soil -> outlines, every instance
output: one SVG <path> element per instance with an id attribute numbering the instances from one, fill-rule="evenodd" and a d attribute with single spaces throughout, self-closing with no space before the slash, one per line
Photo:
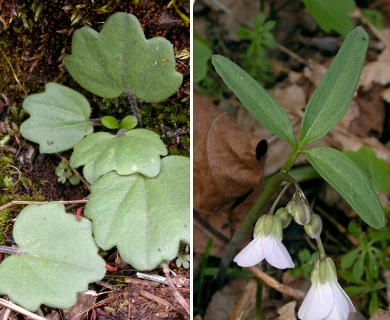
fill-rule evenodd
<path id="1" fill-rule="evenodd" d="M 63 0 L 53 1 L 28 0 L 22 1 L 13 0 L 0 3 L 0 61 L 1 67 L 0 86 L 0 155 L 21 171 L 21 182 L 15 184 L 12 190 L 3 190 L 0 196 L 0 205 L 14 199 L 70 200 L 84 199 L 90 193 L 82 183 L 76 186 L 60 183 L 54 171 L 61 159 L 56 155 L 40 155 L 36 145 L 23 139 L 18 130 L 20 123 L 28 117 L 22 110 L 22 102 L 27 95 L 43 91 L 45 83 L 52 81 L 66 85 L 79 91 L 86 96 L 94 110 L 93 116 L 100 116 L 97 106 L 104 103 L 112 116 L 121 116 L 122 111 L 114 106 L 127 102 L 123 97 L 112 101 L 96 97 L 85 91 L 67 75 L 63 62 L 64 55 L 70 54 L 72 33 L 77 29 L 87 25 L 98 31 L 106 19 L 115 12 L 125 12 L 134 14 L 139 20 L 144 30 L 146 38 L 162 36 L 172 42 L 176 58 L 176 70 L 183 74 L 183 83 L 178 92 L 165 101 L 154 104 L 140 104 L 143 127 L 156 131 L 161 136 L 168 147 L 170 154 L 189 155 L 190 75 L 189 57 L 190 51 L 189 23 L 180 17 L 179 13 L 189 17 L 189 1 L 176 1 L 175 6 L 168 7 L 169 1 L 140 1 L 138 6 L 135 1 L 90 1 L 86 0 L 70 1 Z M 108 265 L 115 266 L 99 284 L 92 284 L 91 288 L 99 294 L 83 313 L 83 317 L 79 318 L 66 311 L 42 307 L 43 316 L 54 319 L 79 319 L 83 318 L 104 319 L 184 319 L 189 318 L 186 312 L 173 295 L 171 289 L 166 285 L 147 280 L 139 281 L 134 270 L 120 259 L 114 249 L 109 252 L 102 252 Z M 181 275 L 189 281 L 189 270 L 182 267 L 178 268 L 173 261 L 170 266 L 176 275 Z M 176 288 L 189 304 L 189 285 Z M 5 239 L 12 243 L 12 225 L 1 230 Z M 10 223 L 20 210 L 16 205 L 11 211 Z M 71 205 L 67 207 L 67 212 L 75 212 L 80 205 Z M 149 272 L 163 276 L 162 270 L 158 269 Z M 61 155 L 69 160 L 70 153 L 65 153 Z"/>

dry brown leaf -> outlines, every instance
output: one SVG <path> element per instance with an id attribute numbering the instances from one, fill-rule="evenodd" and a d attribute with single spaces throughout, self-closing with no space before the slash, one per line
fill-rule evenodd
<path id="1" fill-rule="evenodd" d="M 208 306 L 203 320 L 230 320 L 233 312 L 235 305 L 240 298 L 241 297 L 246 295 L 249 300 L 247 302 L 247 307 L 250 311 L 254 309 L 254 305 L 256 300 L 256 292 L 253 288 L 253 285 L 249 283 L 254 281 L 256 283 L 253 279 L 249 281 L 243 278 L 235 278 L 229 282 L 221 289 L 216 292 L 212 297 L 211 301 Z M 254 312 L 251 318 L 238 318 L 243 320 L 248 319 L 254 319 Z"/>
<path id="2" fill-rule="evenodd" d="M 207 213 L 216 212 L 231 205 L 236 198 L 242 196 L 260 183 L 263 171 L 263 166 L 259 160 L 266 151 L 267 147 L 266 142 L 261 142 L 260 138 L 251 133 L 246 133 L 241 130 L 232 116 L 218 110 L 209 98 L 194 94 L 194 118 L 195 122 L 194 129 L 194 171 L 194 207 L 196 211 Z"/>
<path id="3" fill-rule="evenodd" d="M 296 320 L 295 311 L 296 303 L 295 301 L 291 301 L 280 308 L 278 310 L 279 318 L 278 316 L 277 320 Z"/>
<path id="4" fill-rule="evenodd" d="M 358 86 L 362 86 L 362 90 L 366 91 L 370 89 L 376 83 L 383 85 L 390 83 L 390 48 L 386 48 L 382 53 L 378 55 L 377 60 L 369 63 L 364 66 L 360 80 Z"/>
<path id="5" fill-rule="evenodd" d="M 80 320 L 85 319 L 87 318 L 88 312 L 94 305 L 96 301 L 96 296 L 88 294 L 79 294 L 77 299 L 76 306 L 75 304 L 72 308 L 65 310 L 64 309 L 64 313 L 65 319 Z"/>
<path id="6" fill-rule="evenodd" d="M 383 310 L 379 309 L 381 310 L 376 311 L 370 318 L 369 320 L 390 320 L 390 311 L 388 310 Z"/>

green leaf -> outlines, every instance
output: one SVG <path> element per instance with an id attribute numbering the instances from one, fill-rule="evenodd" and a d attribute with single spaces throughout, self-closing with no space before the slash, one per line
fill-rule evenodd
<path id="1" fill-rule="evenodd" d="M 137 125 L 137 121 L 136 117 L 132 116 L 133 115 L 128 115 L 122 119 L 120 124 L 120 128 L 126 130 L 130 130 L 136 127 Z"/>
<path id="2" fill-rule="evenodd" d="M 20 254 L 8 257 L 0 265 L 0 292 L 9 296 L 12 301 L 29 310 L 36 310 L 42 304 L 57 308 L 65 309 L 70 307 L 76 303 L 77 294 L 87 291 L 89 283 L 101 280 L 105 274 L 105 262 L 98 254 L 98 249 L 92 237 L 92 225 L 90 221 L 84 218 L 80 221 L 76 220 L 75 216 L 66 213 L 63 204 L 52 202 L 42 205 L 29 205 L 18 215 L 14 227 L 13 236 L 21 251 Z"/>
<path id="3" fill-rule="evenodd" d="M 341 1 L 337 0 L 302 0 L 306 7 L 312 15 L 318 24 L 325 32 L 330 32 L 332 29 L 342 35 L 345 35 L 353 29 L 353 25 L 349 17 L 349 13 L 354 10 L 355 4 L 353 0 L 345 0 Z"/>
<path id="4" fill-rule="evenodd" d="M 344 289 L 348 296 L 353 297 L 361 294 L 365 292 L 366 290 L 366 288 L 365 287 L 357 286 L 348 286 L 344 288 Z"/>
<path id="5" fill-rule="evenodd" d="M 65 66 L 74 79 L 82 86 L 96 95 L 108 98 L 115 98 L 124 92 L 128 92 L 134 95 L 140 100 L 148 102 L 156 102 L 166 99 L 177 91 L 182 82 L 182 75 L 175 70 L 175 59 L 172 44 L 163 37 L 157 37 L 147 40 L 138 19 L 133 15 L 119 12 L 112 15 L 105 23 L 100 33 L 88 27 L 81 28 L 74 33 L 72 41 L 72 55 L 65 57 Z"/>
<path id="6" fill-rule="evenodd" d="M 342 256 L 341 261 L 341 269 L 347 269 L 351 267 L 356 260 L 357 254 L 359 253 L 360 249 L 358 248 L 356 249 L 355 249 Z"/>
<path id="7" fill-rule="evenodd" d="M 208 66 L 207 64 L 212 52 L 208 46 L 200 40 L 196 38 L 194 38 L 194 55 L 193 80 L 194 82 L 198 82 L 204 79 L 207 73 Z"/>
<path id="8" fill-rule="evenodd" d="M 355 279 L 360 280 L 362 277 L 364 273 L 364 265 L 365 253 L 363 252 L 359 257 L 353 266 L 352 272 L 355 278 Z"/>
<path id="9" fill-rule="evenodd" d="M 117 135 L 112 135 L 106 132 L 95 133 L 82 139 L 74 148 L 74 151 L 70 159 L 70 163 L 72 167 L 85 166 L 83 171 L 84 175 L 88 182 L 93 183 L 101 176 L 113 170 L 114 170 L 120 175 L 129 175 L 138 172 L 148 177 L 154 177 L 160 172 L 160 156 L 167 155 L 167 150 L 164 144 L 156 133 L 146 129 L 135 129 L 127 132 L 119 131 Z"/>
<path id="10" fill-rule="evenodd" d="M 298 144 L 302 147 L 320 138 L 330 131 L 345 114 L 352 100 L 362 69 L 368 44 L 368 36 L 362 27 L 357 27 L 347 36 L 335 58 L 309 101 L 305 111 L 302 123 L 300 136 Z"/>
<path id="11" fill-rule="evenodd" d="M 177 256 L 180 240 L 189 243 L 190 231 L 190 170 L 189 159 L 181 156 L 170 156 L 163 159 L 160 174 L 156 177 L 151 179 L 139 174 L 135 174 L 127 176 L 120 176 L 113 172 L 106 174 L 93 184 L 90 198 L 85 210 L 85 216 L 93 220 L 95 239 L 98 245 L 106 251 L 117 245 L 121 257 L 135 268 L 141 270 L 151 270 L 164 261 L 170 261 Z"/>
<path id="12" fill-rule="evenodd" d="M 246 72 L 236 64 L 230 60 L 220 55 L 212 55 L 212 62 L 216 70 L 226 84 L 235 94 L 243 104 L 244 106 L 255 118 L 258 121 L 275 135 L 281 139 L 295 146 L 295 142 L 292 124 L 286 112 L 276 101 L 273 97 L 269 95 L 261 85 Z"/>
<path id="13" fill-rule="evenodd" d="M 309 161 L 318 172 L 332 187 L 338 191 L 357 213 L 366 223 L 376 229 L 384 228 L 385 222 L 384 211 L 377 195 L 364 174 L 356 164 L 341 152 L 332 148 L 324 147 L 303 151 Z"/>
<path id="14" fill-rule="evenodd" d="M 119 123 L 117 119 L 115 117 L 111 116 L 105 116 L 101 118 L 101 119 L 103 126 L 104 126 L 109 129 L 118 129 L 119 127 Z"/>
<path id="15" fill-rule="evenodd" d="M 45 92 L 31 95 L 26 98 L 23 103 L 23 108 L 32 116 L 22 124 L 20 130 L 23 136 L 27 139 L 40 144 L 40 153 L 56 153 L 70 149 L 80 141 L 85 136 L 93 133 L 93 127 L 88 122 L 91 110 L 88 102 L 84 96 L 76 91 L 67 87 L 54 83 L 47 83 L 45 87 Z"/>
<path id="16" fill-rule="evenodd" d="M 387 164 L 383 159 L 379 159 L 371 148 L 367 147 L 362 147 L 357 151 L 343 151 L 343 153 L 359 166 L 366 175 L 372 185 L 377 192 L 386 192 L 390 190 L 390 172 L 389 168 Z"/>

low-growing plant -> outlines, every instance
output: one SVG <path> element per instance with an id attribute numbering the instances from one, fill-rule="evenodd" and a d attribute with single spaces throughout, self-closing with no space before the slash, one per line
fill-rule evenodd
<path id="1" fill-rule="evenodd" d="M 222 259 L 216 281 L 217 287 L 222 285 L 228 267 L 233 259 L 239 265 L 245 267 L 255 266 L 264 259 L 278 269 L 294 268 L 294 263 L 282 241 L 284 228 L 288 226 L 292 219 L 299 225 L 303 226 L 307 235 L 316 241 L 318 249 L 318 259 L 314 261 L 311 276 L 312 286 L 298 312 L 299 319 L 347 319 L 350 312 L 356 311 L 354 306 L 337 281 L 337 270 L 334 262 L 326 253 L 321 239 L 322 227 L 322 218 L 313 212 L 303 192 L 296 181 L 288 174 L 299 155 L 304 155 L 320 176 L 342 195 L 364 222 L 375 229 L 383 228 L 386 222 L 383 208 L 376 193 L 364 172 L 348 156 L 332 147 L 315 147 L 309 148 L 310 144 L 327 134 L 345 114 L 352 100 L 362 69 L 368 44 L 368 36 L 362 27 L 358 27 L 349 33 L 318 87 L 311 97 L 305 110 L 298 138 L 294 136 L 293 126 L 286 111 L 267 93 L 263 87 L 246 72 L 230 60 L 220 55 L 212 55 L 212 63 L 224 82 L 235 94 L 245 107 L 260 123 L 277 137 L 291 145 L 291 152 L 279 172 L 268 181 L 263 192 L 252 207 L 229 243 Z M 290 185 L 295 187 L 294 195 L 287 205 L 276 210 L 280 197 Z M 274 194 L 280 190 L 280 185 L 287 183 L 267 214 L 259 216 Z M 247 233 L 252 232 L 254 224 L 253 240 L 238 254 L 234 257 L 237 249 Z"/>
<path id="2" fill-rule="evenodd" d="M 268 50 L 276 47 L 277 43 L 271 31 L 275 25 L 275 21 L 267 20 L 264 14 L 261 12 L 251 20 L 252 28 L 245 25 L 241 25 L 237 32 L 238 37 L 243 40 L 248 40 L 249 44 L 243 56 L 243 65 L 246 71 L 258 81 L 263 82 L 271 79 L 269 73 L 271 62 L 268 56 Z"/>
<path id="3" fill-rule="evenodd" d="M 72 54 L 65 58 L 65 66 L 73 78 L 83 87 L 94 94 L 106 98 L 113 98 L 124 94 L 134 115 L 127 116 L 120 121 L 111 116 L 101 118 L 101 123 L 116 133 L 95 132 L 90 118 L 91 108 L 88 101 L 80 92 L 56 83 L 46 83 L 45 92 L 31 95 L 24 100 L 23 108 L 31 116 L 20 127 L 22 135 L 29 140 L 38 143 L 41 153 L 56 153 L 74 148 L 69 164 L 75 168 L 84 166 L 83 175 L 91 186 L 91 193 L 84 211 L 85 218 L 78 218 L 65 212 L 64 206 L 56 201 L 41 205 L 32 204 L 26 207 L 18 216 L 14 225 L 13 234 L 17 248 L 1 248 L 5 252 L 15 253 L 0 263 L 0 293 L 6 294 L 15 302 L 30 310 L 35 310 L 42 304 L 60 308 L 68 308 L 76 302 L 76 294 L 87 290 L 88 283 L 100 280 L 105 276 L 105 262 L 98 254 L 98 249 L 108 250 L 116 246 L 122 259 L 138 270 L 151 270 L 163 262 L 172 260 L 178 255 L 180 242 L 189 243 L 189 158 L 181 156 L 167 156 L 167 149 L 158 134 L 150 130 L 136 127 L 141 123 L 137 101 L 159 102 L 174 94 L 182 83 L 182 75 L 175 70 L 175 58 L 171 43 L 161 36 L 146 40 L 138 19 L 131 14 L 115 13 L 105 23 L 100 33 L 86 26 L 74 32 L 72 43 Z M 69 178 L 69 168 L 60 168 L 61 178 Z"/>

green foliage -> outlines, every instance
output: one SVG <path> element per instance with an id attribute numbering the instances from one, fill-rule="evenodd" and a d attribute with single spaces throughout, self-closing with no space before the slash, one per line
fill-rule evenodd
<path id="1" fill-rule="evenodd" d="M 267 50 L 277 47 L 277 43 L 271 32 L 275 25 L 275 21 L 266 21 L 265 15 L 261 12 L 255 17 L 251 21 L 253 28 L 243 25 L 241 25 L 237 32 L 237 36 L 241 39 L 245 40 L 249 40 L 249 45 L 246 51 L 243 55 L 244 66 L 248 73 L 261 82 L 265 80 L 270 80 L 270 76 L 268 75 L 271 63 L 267 55 Z"/>
<path id="2" fill-rule="evenodd" d="M 363 308 L 368 309 L 368 313 L 372 315 L 374 311 L 378 310 L 381 306 L 378 298 L 379 290 L 384 289 L 386 285 L 381 277 L 382 270 L 390 270 L 390 264 L 388 260 L 390 253 L 388 244 L 390 240 L 390 233 L 384 229 L 377 231 L 370 229 L 366 232 L 362 232 L 357 225 L 351 222 L 348 227 L 348 231 L 357 239 L 359 244 L 357 248 L 350 251 L 343 256 L 341 260 L 341 265 L 340 276 L 351 284 L 345 289 L 348 294 L 352 296 L 361 296 L 363 300 Z M 352 268 L 352 272 L 348 269 Z"/>
<path id="3" fill-rule="evenodd" d="M 373 9 L 361 9 L 361 11 L 364 17 L 368 20 L 377 28 L 381 29 L 385 27 L 384 24 L 384 20 L 383 16 L 380 11 Z"/>
<path id="4" fill-rule="evenodd" d="M 368 44 L 368 36 L 362 27 L 358 27 L 348 35 L 315 92 L 310 99 L 306 108 L 301 127 L 300 139 L 298 143 L 301 148 L 307 144 L 317 140 L 331 130 L 347 111 L 352 100 L 362 69 Z"/>
<path id="5" fill-rule="evenodd" d="M 335 149 L 326 147 L 320 147 L 304 151 L 304 153 L 311 164 L 317 171 L 332 187 L 338 191 L 351 206 L 366 223 L 374 228 L 379 229 L 384 227 L 386 223 L 383 208 L 375 191 L 372 187 L 366 176 L 356 164 L 341 152 Z"/>
<path id="6" fill-rule="evenodd" d="M 83 173 L 87 181 L 91 183 L 95 181 L 101 176 L 113 170 L 122 175 L 128 175 L 138 172 L 148 177 L 154 177 L 160 172 L 160 156 L 166 155 L 167 151 L 165 146 L 157 134 L 149 130 L 143 129 L 135 129 L 128 131 L 119 131 L 117 135 L 112 135 L 105 132 L 100 132 L 92 134 L 84 138 L 75 146 L 74 151 L 70 159 L 70 163 L 74 168 L 84 165 Z"/>
<path id="7" fill-rule="evenodd" d="M 318 252 L 317 252 L 310 254 L 310 251 L 307 249 L 303 249 L 298 252 L 298 256 L 299 262 L 297 263 L 296 264 L 294 269 L 289 270 L 290 273 L 295 277 L 303 276 L 306 280 L 310 278 L 310 273 L 313 266 L 313 262 L 317 260 L 319 256 Z"/>
<path id="8" fill-rule="evenodd" d="M 111 116 L 105 116 L 101 118 L 102 123 L 106 128 L 111 129 L 119 129 L 130 130 L 136 127 L 137 125 L 137 119 L 133 116 L 130 115 L 125 117 L 119 122 L 115 117 Z"/>
<path id="9" fill-rule="evenodd" d="M 93 220 L 95 239 L 98 245 L 106 251 L 117 245 L 121 257 L 138 270 L 151 270 L 163 261 L 169 261 L 175 258 L 178 252 L 180 240 L 189 243 L 190 211 L 189 204 L 190 188 L 189 173 L 190 167 L 188 158 L 179 156 L 170 156 L 162 159 L 161 171 L 158 176 L 152 179 L 136 174 L 120 176 L 113 172 L 108 173 L 92 185 L 92 192 L 85 210 L 85 216 Z"/>
<path id="10" fill-rule="evenodd" d="M 198 38 L 194 37 L 194 45 L 193 43 L 194 48 L 194 52 L 193 56 L 194 56 L 193 62 L 194 60 L 193 75 L 193 80 L 194 82 L 198 82 L 202 80 L 206 77 L 208 66 L 208 61 L 212 53 L 211 49 L 202 41 Z"/>
<path id="11" fill-rule="evenodd" d="M 275 135 L 281 139 L 293 145 L 295 141 L 292 124 L 286 112 L 276 101 L 273 97 L 269 95 L 261 85 L 239 66 L 230 60 L 220 55 L 212 55 L 212 62 L 216 70 L 226 84 L 235 94 L 243 104 L 254 117 L 258 121 Z"/>
<path id="12" fill-rule="evenodd" d="M 77 185 L 80 183 L 80 179 L 74 174 L 71 168 L 67 165 L 65 161 L 62 160 L 55 169 L 55 174 L 56 174 L 58 178 L 58 182 L 64 183 L 68 180 L 73 185 Z"/>
<path id="13" fill-rule="evenodd" d="M 7 295 L 16 303 L 29 310 L 36 310 L 42 304 L 46 304 L 60 308 L 68 308 L 76 303 L 77 294 L 88 290 L 88 283 L 101 280 L 105 274 L 105 262 L 98 254 L 98 249 L 92 237 L 92 223 L 85 218 L 78 222 L 74 216 L 66 213 L 63 205 L 53 202 L 41 206 L 31 205 L 25 208 L 19 215 L 15 223 L 13 233 L 15 241 L 19 246 L 20 254 L 6 258 L 0 265 L 0 292 Z"/>
<path id="14" fill-rule="evenodd" d="M 345 35 L 353 29 L 352 23 L 349 17 L 349 13 L 354 10 L 355 6 L 354 0 L 342 0 L 344 1 L 332 0 L 323 1 L 321 0 L 302 0 L 306 7 L 312 15 L 320 27 L 326 32 L 335 31 L 341 35 Z"/>
<path id="15" fill-rule="evenodd" d="M 61 85 L 54 83 L 48 83 L 45 87 L 45 92 L 28 96 L 24 101 L 23 108 L 29 113 L 31 117 L 21 125 L 20 131 L 25 138 L 39 144 L 41 153 L 54 153 L 70 149 L 80 141 L 86 135 L 93 133 L 93 127 L 89 124 L 90 108 L 89 104 L 85 97 L 76 91 Z"/>
<path id="16" fill-rule="evenodd" d="M 72 55 L 65 57 L 65 66 L 74 79 L 87 90 L 99 96 L 107 98 L 114 98 L 127 91 L 142 101 L 155 102 L 163 100 L 175 93 L 182 83 L 182 75 L 175 70 L 175 61 L 173 49 L 170 42 L 160 36 L 147 40 L 144 35 L 142 28 L 137 18 L 133 15 L 118 12 L 112 15 L 105 23 L 100 33 L 88 27 L 83 27 L 74 33 L 72 43 Z"/>
<path id="17" fill-rule="evenodd" d="M 373 150 L 368 147 L 362 147 L 357 151 L 344 151 L 343 153 L 348 157 L 355 163 L 356 163 L 365 174 L 369 180 L 375 191 L 380 192 L 386 192 L 390 190 L 390 172 L 389 167 L 384 159 L 379 159 L 376 155 Z"/>

